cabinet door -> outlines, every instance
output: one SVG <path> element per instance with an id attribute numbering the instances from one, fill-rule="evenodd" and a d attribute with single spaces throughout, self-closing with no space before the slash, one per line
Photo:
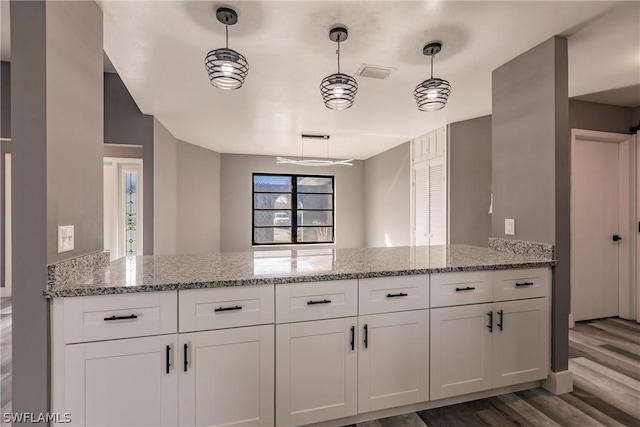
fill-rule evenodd
<path id="1" fill-rule="evenodd" d="M 72 425 L 93 426 L 176 426 L 178 419 L 178 384 L 176 372 L 176 335 L 157 336 L 68 345 L 65 348 L 65 385 L 66 411 L 72 414 Z"/>
<path id="2" fill-rule="evenodd" d="M 550 365 L 550 339 L 549 298 L 544 298 L 531 299 L 494 304 L 496 320 L 493 337 L 493 387 L 499 387 L 543 379 L 547 377 Z"/>
<path id="3" fill-rule="evenodd" d="M 356 348 L 357 336 L 357 317 L 276 325 L 276 426 L 281 427 L 307 424 L 355 415 L 357 411 L 357 352 Z"/>
<path id="4" fill-rule="evenodd" d="M 259 326 L 200 332 L 180 335 L 179 358 L 179 408 L 180 426 L 214 426 L 231 425 L 254 426 L 272 426 L 274 421 L 274 325 Z"/>
<path id="5" fill-rule="evenodd" d="M 492 350 L 492 335 L 488 327 L 490 320 L 488 314 L 493 310 L 492 303 L 466 306 L 431 309 L 431 399 L 433 400 L 490 389 L 492 385 L 492 366 L 491 362 Z"/>
<path id="6" fill-rule="evenodd" d="M 360 333 L 358 363 L 358 412 L 362 413 L 425 401 L 429 400 L 429 310 L 412 311 L 364 316 L 359 317 L 359 329 Z"/>

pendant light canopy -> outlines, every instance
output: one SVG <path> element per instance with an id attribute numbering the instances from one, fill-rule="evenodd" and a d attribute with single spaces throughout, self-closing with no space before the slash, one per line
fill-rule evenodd
<path id="1" fill-rule="evenodd" d="M 446 80 L 433 77 L 433 60 L 435 55 L 440 52 L 442 47 L 440 42 L 433 42 L 424 46 L 423 50 L 423 54 L 431 57 L 431 77 L 416 86 L 414 93 L 415 100 L 420 111 L 435 111 L 444 108 L 451 92 L 451 84 Z"/>
<path id="2" fill-rule="evenodd" d="M 249 66 L 246 59 L 243 55 L 228 47 L 228 26 L 236 24 L 238 20 L 237 14 L 233 9 L 222 7 L 217 9 L 216 14 L 218 21 L 225 25 L 226 37 L 226 47 L 213 50 L 208 53 L 205 59 L 205 64 L 211 84 L 219 89 L 230 90 L 239 89 L 243 84 L 249 70 Z"/>
<path id="3" fill-rule="evenodd" d="M 321 93 L 325 106 L 330 109 L 337 110 L 342 110 L 352 107 L 358 87 L 356 80 L 352 77 L 346 74 L 340 72 L 340 43 L 344 41 L 348 38 L 348 33 L 346 28 L 342 27 L 336 27 L 330 30 L 329 38 L 338 44 L 337 52 L 338 72 L 324 78 L 321 83 L 320 88 Z"/>

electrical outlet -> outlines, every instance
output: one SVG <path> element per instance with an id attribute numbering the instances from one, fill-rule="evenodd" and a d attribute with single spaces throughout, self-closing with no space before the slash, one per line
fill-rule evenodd
<path id="1" fill-rule="evenodd" d="M 74 225 L 69 225 L 65 226 L 58 226 L 58 253 L 68 252 L 74 250 Z"/>
<path id="2" fill-rule="evenodd" d="M 505 235 L 515 235 L 515 219 L 505 219 Z"/>

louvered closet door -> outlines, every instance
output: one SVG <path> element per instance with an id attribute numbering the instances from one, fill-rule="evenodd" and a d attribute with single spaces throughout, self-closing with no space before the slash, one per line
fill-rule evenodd
<path id="1" fill-rule="evenodd" d="M 415 245 L 428 245 L 429 238 L 428 191 L 428 183 L 429 161 L 425 161 L 414 164 L 413 188 L 414 192 L 413 196 L 414 202 L 413 208 L 414 210 L 414 238 Z"/>
<path id="2" fill-rule="evenodd" d="M 445 245 L 447 242 L 447 195 L 446 172 L 446 157 L 442 156 L 428 161 L 428 200 L 427 204 L 428 208 L 429 226 L 429 245 Z"/>

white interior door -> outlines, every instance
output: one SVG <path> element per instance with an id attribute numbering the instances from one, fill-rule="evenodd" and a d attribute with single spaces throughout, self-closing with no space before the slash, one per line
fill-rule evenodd
<path id="1" fill-rule="evenodd" d="M 429 161 L 423 161 L 418 163 L 414 164 L 413 177 L 413 219 L 414 225 L 413 230 L 413 235 L 414 245 L 419 246 L 424 246 L 428 245 L 429 239 L 429 212 L 428 201 L 429 189 L 428 187 Z"/>
<path id="2" fill-rule="evenodd" d="M 620 144 L 615 142 L 582 139 L 573 142 L 572 176 L 571 231 L 571 270 L 573 314 L 575 321 L 616 316 L 619 314 L 619 253 L 620 241 L 614 241 L 612 236 L 623 234 L 619 223 L 620 193 Z"/>

